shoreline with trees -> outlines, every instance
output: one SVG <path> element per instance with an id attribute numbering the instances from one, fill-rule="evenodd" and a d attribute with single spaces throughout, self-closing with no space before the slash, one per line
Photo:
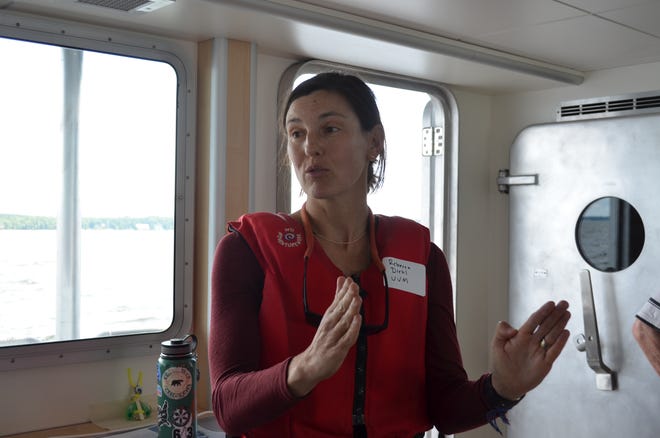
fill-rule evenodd
<path id="1" fill-rule="evenodd" d="M 102 218 L 81 218 L 82 229 L 103 230 L 170 230 L 174 229 L 174 219 L 171 217 L 167 217 L 147 216 L 149 217 L 124 217 Z M 22 215 L 0 214 L 0 230 L 55 230 L 57 227 L 57 220 L 55 217 Z"/>

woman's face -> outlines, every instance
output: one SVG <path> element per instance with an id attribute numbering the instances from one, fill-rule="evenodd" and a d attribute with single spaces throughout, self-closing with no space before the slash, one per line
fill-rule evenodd
<path id="1" fill-rule="evenodd" d="M 362 130 L 357 116 L 345 98 L 339 94 L 323 90 L 319 90 L 292 102 L 286 115 L 285 124 L 287 139 L 287 152 L 302 188 L 309 198 L 327 199 L 345 196 L 360 196 L 366 199 L 368 167 L 370 161 L 375 160 L 382 149 L 383 143 L 382 126 L 377 126 L 368 133 Z"/>

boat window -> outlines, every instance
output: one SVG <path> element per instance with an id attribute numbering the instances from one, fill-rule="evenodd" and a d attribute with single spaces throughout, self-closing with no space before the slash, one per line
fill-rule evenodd
<path id="1" fill-rule="evenodd" d="M 114 339 L 131 335 L 131 343 L 151 344 L 178 331 L 186 318 L 183 282 L 186 214 L 185 199 L 177 194 L 185 191 L 184 159 L 181 123 L 186 105 L 178 106 L 181 69 L 164 59 L 86 49 L 72 46 L 0 37 L 0 93 L 3 97 L 0 112 L 0 266 L 0 356 L 15 363 L 40 354 L 39 345 L 49 345 L 48 350 L 58 349 L 58 357 L 66 356 L 65 350 L 78 341 L 75 349 L 98 349 L 110 354 Z"/>
<path id="2" fill-rule="evenodd" d="M 602 197 L 590 203 L 583 211 L 578 219 L 576 226 L 576 241 L 579 252 L 587 263 L 594 268 L 603 272 L 616 272 L 626 269 L 634 263 L 641 253 L 644 245 L 645 235 L 643 222 L 637 210 L 626 201 L 616 197 Z"/>

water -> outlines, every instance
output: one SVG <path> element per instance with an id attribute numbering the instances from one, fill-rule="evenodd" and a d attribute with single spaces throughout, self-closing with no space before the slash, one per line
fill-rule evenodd
<path id="1" fill-rule="evenodd" d="M 83 230 L 81 234 L 80 263 L 80 338 L 91 338 L 128 332 L 161 331 L 169 327 L 173 314 L 173 230 Z M 14 344 L 17 339 L 23 343 L 51 341 L 56 340 L 57 231 L 53 230 L 0 230 L 0 345 Z"/>

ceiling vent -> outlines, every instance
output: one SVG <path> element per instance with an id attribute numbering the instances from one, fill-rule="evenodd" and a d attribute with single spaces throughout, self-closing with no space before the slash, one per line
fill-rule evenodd
<path id="1" fill-rule="evenodd" d="M 557 121 L 562 121 L 579 120 L 642 114 L 649 113 L 660 112 L 660 91 L 650 92 L 635 94 L 563 102 L 557 112 Z"/>
<path id="2" fill-rule="evenodd" d="M 78 3 L 93 5 L 128 12 L 151 12 L 174 3 L 176 0 L 77 0 Z"/>

